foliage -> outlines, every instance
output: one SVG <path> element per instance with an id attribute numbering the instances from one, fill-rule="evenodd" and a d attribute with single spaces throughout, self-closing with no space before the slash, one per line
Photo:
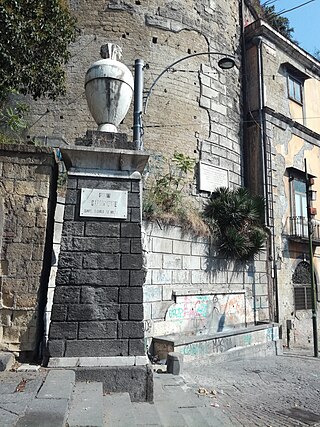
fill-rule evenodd
<path id="1" fill-rule="evenodd" d="M 23 130 L 27 128 L 28 124 L 25 119 L 25 115 L 29 110 L 29 106 L 22 102 L 16 101 L 16 103 L 12 100 L 0 109 L 0 143 L 21 143 L 22 141 L 21 135 Z"/>
<path id="2" fill-rule="evenodd" d="M 263 225 L 264 201 L 260 196 L 251 196 L 247 190 L 243 188 L 239 188 L 235 190 L 230 190 L 227 188 L 220 188 L 211 194 L 211 196 L 204 209 L 204 215 L 207 220 L 211 230 L 214 244 L 217 248 L 220 255 L 227 259 L 241 261 L 245 262 L 251 259 L 261 251 L 263 250 L 266 238 L 266 233 Z"/>
<path id="3" fill-rule="evenodd" d="M 276 10 L 274 5 L 268 6 L 265 1 L 265 3 L 261 5 L 263 18 L 265 21 L 277 31 L 285 37 L 294 42 L 292 34 L 294 30 L 290 25 L 289 19 L 283 16 L 277 14 Z"/>
<path id="4" fill-rule="evenodd" d="M 315 49 L 313 56 L 319 61 L 320 61 L 320 49 Z"/>
<path id="5" fill-rule="evenodd" d="M 52 99 L 65 92 L 63 66 L 69 58 L 68 45 L 74 39 L 75 29 L 75 22 L 63 0 L 0 0 L 0 106 L 12 92 L 16 91 L 24 95 L 30 94 L 36 99 L 42 96 L 47 96 Z"/>
<path id="6" fill-rule="evenodd" d="M 169 161 L 161 157 L 154 158 L 149 167 L 151 170 L 146 180 L 146 185 L 143 206 L 144 218 L 151 220 L 162 220 L 164 223 L 172 225 L 181 225 L 185 231 L 189 231 L 199 235 L 208 235 L 208 229 L 201 217 L 198 210 L 193 204 L 190 197 L 187 196 L 186 189 L 190 175 L 194 168 L 195 164 L 195 160 L 190 157 L 180 153 L 175 153 L 172 159 Z"/>
<path id="7" fill-rule="evenodd" d="M 27 123 L 24 118 L 25 114 L 29 111 L 29 106 L 22 102 L 17 102 L 4 107 L 0 112 L 0 129 L 8 128 L 14 132 L 18 132 L 27 127 Z"/>

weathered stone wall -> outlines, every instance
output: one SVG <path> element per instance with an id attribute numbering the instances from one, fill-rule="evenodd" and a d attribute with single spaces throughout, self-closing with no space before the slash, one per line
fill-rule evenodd
<path id="1" fill-rule="evenodd" d="M 0 275 L 0 348 L 21 353 L 26 357 L 36 355 L 39 345 L 42 321 L 41 314 L 46 296 L 46 285 L 48 270 L 47 262 L 50 267 L 51 253 L 47 253 L 46 243 L 48 243 L 46 232 L 50 232 L 52 211 L 55 194 L 52 187 L 56 179 L 56 165 L 53 153 L 50 149 L 30 146 L 12 145 L 0 145 L 0 152 L 0 242 L 0 260 L 1 264 Z"/>
<path id="2" fill-rule="evenodd" d="M 232 264 L 228 265 L 224 260 L 208 256 L 209 250 L 209 242 L 205 239 L 200 239 L 183 233 L 180 227 L 168 227 L 160 228 L 159 224 L 144 222 L 144 246 L 147 275 L 144 287 L 144 314 L 146 342 L 149 346 L 152 337 L 176 333 L 190 335 L 202 335 L 225 331 L 249 325 L 259 321 L 267 321 L 269 317 L 268 288 L 265 271 L 266 267 L 266 254 L 262 253 L 257 261 L 246 267 L 238 268 Z"/>
<path id="3" fill-rule="evenodd" d="M 227 71 L 221 70 L 216 64 L 222 55 L 199 56 L 180 63 L 161 78 L 150 96 L 147 111 L 143 116 L 145 149 L 171 156 L 174 151 L 182 152 L 213 165 L 228 169 L 230 185 L 240 185 L 242 175 L 241 168 L 240 107 L 241 103 L 239 70 L 240 48 L 239 2 L 218 0 L 134 1 L 113 0 L 105 2 L 101 0 L 89 1 L 70 1 L 73 12 L 78 20 L 79 35 L 71 48 L 71 58 L 67 68 L 67 95 L 55 102 L 41 100 L 32 104 L 31 127 L 29 136 L 62 136 L 70 143 L 85 133 L 88 128 L 95 129 L 95 124 L 89 114 L 84 94 L 84 77 L 89 65 L 98 59 L 100 46 L 107 42 L 117 43 L 123 47 L 123 61 L 132 71 L 135 58 L 142 58 L 147 65 L 145 69 L 145 87 L 147 91 L 158 74 L 167 66 L 179 58 L 195 53 L 213 51 L 236 56 L 237 67 Z M 120 128 L 121 132 L 132 133 L 132 108 Z"/>

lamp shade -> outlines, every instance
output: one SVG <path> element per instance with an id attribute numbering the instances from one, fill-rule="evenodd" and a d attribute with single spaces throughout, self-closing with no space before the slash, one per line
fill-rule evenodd
<path id="1" fill-rule="evenodd" d="M 235 62 L 232 58 L 228 57 L 223 57 L 225 58 L 221 58 L 218 62 L 218 66 L 223 69 L 230 69 L 234 67 L 235 66 Z"/>

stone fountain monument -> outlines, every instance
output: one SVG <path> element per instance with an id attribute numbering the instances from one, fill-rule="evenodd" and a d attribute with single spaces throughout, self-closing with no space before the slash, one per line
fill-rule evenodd
<path id="1" fill-rule="evenodd" d="M 149 157 L 143 152 L 129 149 L 134 145 L 126 140 L 128 135 L 117 133 L 117 127 L 127 113 L 133 93 L 133 77 L 128 68 L 118 61 L 121 49 L 117 46 L 109 44 L 101 47 L 102 59 L 94 63 L 86 73 L 85 88 L 89 108 L 98 125 L 98 131 L 88 131 L 86 137 L 78 140 L 76 145 L 61 148 L 68 175 L 63 229 L 49 335 L 49 367 L 75 369 L 77 381 L 103 381 L 105 392 L 129 392 L 133 401 L 153 401 L 153 385 L 152 372 L 145 353 L 143 319 L 143 285 L 145 277 L 141 244 L 141 175 Z"/>

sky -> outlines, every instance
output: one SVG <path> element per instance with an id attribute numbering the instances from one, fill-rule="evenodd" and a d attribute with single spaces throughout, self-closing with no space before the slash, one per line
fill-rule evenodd
<path id="1" fill-rule="evenodd" d="M 294 28 L 293 38 L 298 41 L 301 47 L 309 52 L 309 53 L 314 54 L 316 50 L 320 50 L 320 0 L 315 0 L 297 9 L 282 15 L 288 18 L 290 22 L 290 26 Z M 277 0 L 273 3 L 277 12 L 289 9 L 307 2 L 309 0 Z M 263 4 L 264 0 L 261 1 Z"/>

